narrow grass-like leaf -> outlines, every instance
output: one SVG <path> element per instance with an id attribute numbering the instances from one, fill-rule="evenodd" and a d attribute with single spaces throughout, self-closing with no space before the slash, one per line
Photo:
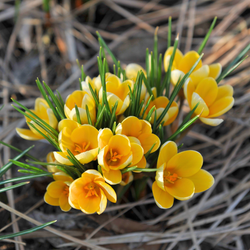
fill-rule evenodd
<path id="1" fill-rule="evenodd" d="M 9 161 L 16 165 L 20 167 L 34 171 L 40 173 L 46 173 L 48 172 L 44 170 L 33 166 L 31 166 L 22 162 L 20 162 L 16 160 L 11 160 Z"/>
<path id="2" fill-rule="evenodd" d="M 98 38 L 100 45 L 101 46 L 102 46 L 106 49 L 108 53 L 111 57 L 114 63 L 117 67 L 118 69 L 118 62 L 114 55 L 109 48 L 105 42 L 102 37 L 97 30 L 96 33 L 99 39 Z"/>
<path id="3" fill-rule="evenodd" d="M 27 184 L 30 182 L 23 182 L 21 183 L 20 183 L 13 185 L 2 188 L 0 188 L 0 193 L 13 189 Z"/>
<path id="4" fill-rule="evenodd" d="M 173 52 L 170 58 L 169 63 L 168 69 L 164 77 L 162 85 L 160 90 L 160 94 L 163 95 L 163 92 L 165 88 L 165 95 L 168 99 L 169 98 L 169 94 L 171 74 L 172 67 L 176 51 L 176 50 L 178 46 L 179 41 L 179 37 L 177 34 L 177 37 L 176 37 L 173 49 Z"/>
<path id="5" fill-rule="evenodd" d="M 110 128 L 112 129 L 113 125 L 113 124 L 116 120 L 116 112 L 118 105 L 118 101 L 116 101 L 116 102 L 112 109 L 112 113 L 110 122 L 109 127 Z"/>
<path id="6" fill-rule="evenodd" d="M 137 168 L 136 171 L 147 172 L 155 172 L 159 169 L 155 168 Z"/>
<path id="7" fill-rule="evenodd" d="M 158 127 L 161 123 L 163 119 L 168 111 L 175 98 L 181 89 L 185 82 L 193 71 L 201 59 L 203 55 L 204 54 L 202 54 L 195 63 L 189 71 L 181 80 L 175 87 L 170 97 L 169 102 L 165 109 L 163 111 L 159 118 L 157 120 L 156 127 Z"/>
<path id="8" fill-rule="evenodd" d="M 57 168 L 70 176 L 75 180 L 76 179 L 80 177 L 81 176 L 81 172 L 76 168 L 71 166 L 57 166 Z"/>
<path id="9" fill-rule="evenodd" d="M 171 141 L 169 140 L 173 141 L 177 138 L 176 137 L 196 121 L 199 117 L 199 115 L 196 116 L 182 126 L 177 129 L 175 133 L 170 136 L 166 141 Z"/>
<path id="10" fill-rule="evenodd" d="M 0 145 L 1 144 L 10 148 L 11 149 L 12 149 L 20 153 L 23 153 L 24 151 L 13 146 L 9 144 L 2 141 L 0 141 Z M 40 161 L 38 159 L 27 153 L 24 154 L 31 159 L 33 159 L 35 161 Z"/>
<path id="11" fill-rule="evenodd" d="M 122 169 L 121 172 L 123 174 L 127 172 L 128 172 L 132 171 L 137 170 L 137 166 L 132 166 L 134 167 L 130 167 Z"/>
<path id="12" fill-rule="evenodd" d="M 43 177 L 48 176 L 52 176 L 52 173 L 41 173 L 43 174 L 38 174 L 25 176 L 13 178 L 1 181 L 0 180 L 0 185 L 1 185 L 13 182 L 21 181 L 30 180 L 28 179 Z"/>
<path id="13" fill-rule="evenodd" d="M 146 121 L 150 121 L 152 115 L 155 109 L 155 106 L 153 106 L 148 113 L 145 119 Z"/>
<path id="14" fill-rule="evenodd" d="M 143 73 L 143 80 L 148 92 L 150 96 L 153 96 L 152 98 L 154 99 L 154 97 L 153 93 L 147 79 Z"/>
<path id="15" fill-rule="evenodd" d="M 144 154 L 145 158 L 147 158 L 153 149 L 156 143 L 154 143 L 146 154 Z"/>
<path id="16" fill-rule="evenodd" d="M 77 105 L 75 103 L 75 108 L 77 120 L 77 121 L 80 125 L 81 123 L 80 113 Z"/>
<path id="17" fill-rule="evenodd" d="M 143 118 L 148 107 L 150 103 L 153 98 L 153 95 L 151 95 L 147 102 L 147 103 L 144 108 L 143 111 L 142 116 L 141 114 L 141 118 Z"/>
<path id="18" fill-rule="evenodd" d="M 74 166 L 78 168 L 78 170 L 82 172 L 86 171 L 86 169 L 84 167 L 77 159 L 69 149 L 67 149 L 67 152 L 69 156 L 67 156 L 70 161 L 71 159 L 71 161 L 74 165 Z"/>
<path id="19" fill-rule="evenodd" d="M 172 17 L 170 16 L 168 20 L 168 48 L 171 47 L 171 41 L 172 27 Z"/>
<path id="20" fill-rule="evenodd" d="M 10 169 L 13 164 L 12 162 L 9 162 L 3 166 L 0 170 L 0 177 L 1 177 Z M 22 152 L 17 156 L 12 160 L 17 160 L 24 156 L 29 151 L 34 147 L 34 145 L 30 147 Z"/>
<path id="21" fill-rule="evenodd" d="M 98 106 L 99 102 L 97 94 L 95 92 L 92 87 L 90 83 L 88 83 L 89 88 L 93 98 L 94 98 L 96 106 Z"/>
<path id="22" fill-rule="evenodd" d="M 60 102 L 62 107 L 64 107 L 65 102 L 64 102 L 62 97 L 58 90 L 56 90 L 58 96 L 57 97 Z"/>
<path id="23" fill-rule="evenodd" d="M 209 29 L 209 30 L 206 35 L 204 39 L 197 52 L 198 52 L 198 53 L 200 56 L 207 42 L 214 27 L 217 19 L 217 17 L 215 17 Z"/>
<path id="24" fill-rule="evenodd" d="M 222 75 L 217 79 L 217 83 L 220 84 L 218 83 L 233 71 L 246 59 L 247 59 L 248 56 L 247 56 L 241 60 L 235 65 L 226 72 L 224 74 L 220 74 Z"/>
<path id="25" fill-rule="evenodd" d="M 27 170 L 19 169 L 18 172 L 23 173 L 25 173 L 33 175 L 39 174 L 40 172 L 29 170 Z"/>
<path id="26" fill-rule="evenodd" d="M 105 106 L 100 107 L 102 106 L 99 104 L 98 107 L 98 113 L 100 114 L 97 114 L 97 120 L 95 124 L 96 129 L 97 128 L 100 128 L 101 126 L 104 114 Z"/>
<path id="27" fill-rule="evenodd" d="M 91 119 L 89 110 L 87 105 L 84 107 L 86 107 L 86 111 L 88 122 L 90 125 L 93 125 Z"/>
<path id="28" fill-rule="evenodd" d="M 113 124 L 112 129 L 113 134 L 115 134 L 116 128 L 116 120 Z"/>
<path id="29" fill-rule="evenodd" d="M 52 145 L 60 151 L 62 150 L 60 149 L 58 143 L 49 135 L 50 134 L 46 135 L 34 126 L 32 123 L 28 122 L 28 124 L 32 127 L 42 136 Z"/>
<path id="30" fill-rule="evenodd" d="M 59 134 L 57 130 L 56 130 L 47 123 L 44 121 L 34 113 L 20 103 L 12 98 L 11 100 L 14 102 L 20 107 L 29 113 L 32 117 L 30 118 L 30 116 L 28 117 L 35 122 L 37 121 L 35 120 L 37 119 L 40 123 L 47 127 L 49 130 L 57 136 L 59 135 L 57 134 Z M 19 112 L 25 115 L 25 113 L 23 111 L 21 112 L 18 110 Z M 18 108 L 13 105 L 12 106 L 17 109 Z M 40 126 L 39 123 L 38 125 Z M 35 119 L 33 118 L 37 118 Z"/>
<path id="31" fill-rule="evenodd" d="M 49 222 L 48 222 L 39 226 L 31 228 L 31 229 L 21 231 L 17 233 L 16 233 L 5 235 L 0 236 L 0 240 L 7 239 L 19 236 L 26 234 L 28 234 L 36 231 L 52 224 L 56 222 L 56 220 L 53 221 Z"/>

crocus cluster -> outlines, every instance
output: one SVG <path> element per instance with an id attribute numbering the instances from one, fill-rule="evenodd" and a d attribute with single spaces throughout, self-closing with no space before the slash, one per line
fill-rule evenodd
<path id="1" fill-rule="evenodd" d="M 78 209 L 87 214 L 98 213 L 103 213 L 107 205 L 107 199 L 115 204 L 117 200 L 116 189 L 117 185 L 125 186 L 132 183 L 134 176 L 150 175 L 154 180 L 152 187 L 153 195 L 156 203 L 160 208 L 167 209 L 173 205 L 174 199 L 183 200 L 189 199 L 196 193 L 205 191 L 213 185 L 214 180 L 211 174 L 202 169 L 203 159 L 201 154 L 192 150 L 178 152 L 178 145 L 170 138 L 174 138 L 180 133 L 176 126 L 181 123 L 179 119 L 173 127 L 171 125 L 177 118 L 182 104 L 186 103 L 192 112 L 189 119 L 196 118 L 207 125 L 218 126 L 223 120 L 218 117 L 224 114 L 234 105 L 233 87 L 226 85 L 218 86 L 216 80 L 221 72 L 221 64 L 203 65 L 197 52 L 191 51 L 183 55 L 181 51 L 173 47 L 169 47 L 165 54 L 163 62 L 165 71 L 170 75 L 168 88 L 162 87 L 160 78 L 161 68 L 155 68 L 159 64 L 152 65 L 148 63 L 146 71 L 141 65 L 133 63 L 127 65 L 125 69 L 112 73 L 102 70 L 109 67 L 104 62 L 99 71 L 100 75 L 94 78 L 87 76 L 80 81 L 80 89 L 73 92 L 64 100 L 53 97 L 47 99 L 37 98 L 34 110 L 27 110 L 25 114 L 29 129 L 17 128 L 17 133 L 23 138 L 29 140 L 47 139 L 55 146 L 55 150 L 47 155 L 47 168 L 54 180 L 48 186 L 44 198 L 45 202 L 53 206 L 58 206 L 67 213 L 71 208 Z M 166 92 L 178 85 L 184 77 L 186 79 L 181 90 L 183 94 L 172 98 Z M 186 77 L 196 62 L 196 66 L 190 74 Z M 157 85 L 153 84 L 154 79 L 158 80 Z M 174 49 L 176 55 L 171 59 Z M 157 78 L 152 74 L 157 71 Z M 171 132 L 176 136 L 171 137 Z M 171 126 L 170 130 L 165 128 Z"/>

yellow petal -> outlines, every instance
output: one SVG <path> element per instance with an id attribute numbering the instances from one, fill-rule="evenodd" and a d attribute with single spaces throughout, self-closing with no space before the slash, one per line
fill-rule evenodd
<path id="1" fill-rule="evenodd" d="M 158 158 L 157 164 L 157 168 L 161 167 L 163 163 L 168 163 L 171 158 L 177 154 L 178 150 L 176 143 L 172 141 L 167 141 L 161 146 Z"/>
<path id="2" fill-rule="evenodd" d="M 198 119 L 202 120 L 200 121 L 208 125 L 213 126 L 217 126 L 223 122 L 223 119 L 205 118 L 201 117 Z"/>
<path id="3" fill-rule="evenodd" d="M 54 206 L 59 206 L 59 199 L 57 198 L 52 198 L 48 193 L 47 191 L 44 196 L 44 201 L 48 204 Z"/>
<path id="4" fill-rule="evenodd" d="M 73 165 L 69 160 L 64 152 L 54 152 L 55 159 L 60 163 L 62 164 L 69 165 Z"/>
<path id="5" fill-rule="evenodd" d="M 234 98 L 232 97 L 227 96 L 227 97 L 222 98 L 218 100 L 211 105 L 209 109 L 210 113 L 209 114 L 209 118 L 216 117 L 217 117 L 225 113 L 232 108 L 232 107 L 234 103 Z"/>
<path id="6" fill-rule="evenodd" d="M 96 158 L 98 154 L 98 148 L 93 148 L 95 149 L 89 150 L 88 151 L 75 155 L 75 156 L 78 161 L 80 161 L 80 163 L 85 164 L 86 164 L 96 159 Z"/>
<path id="7" fill-rule="evenodd" d="M 189 71 L 199 58 L 199 54 L 197 52 L 193 51 L 188 51 L 190 52 L 186 53 L 180 61 L 177 67 L 177 68 L 185 74 L 189 72 Z M 193 72 L 197 70 L 202 67 L 202 64 L 201 59 L 198 64 L 195 68 Z"/>
<path id="8" fill-rule="evenodd" d="M 112 170 L 106 171 L 103 169 L 102 168 L 103 172 L 103 175 L 106 182 L 112 185 L 114 185 L 119 184 L 122 180 L 122 175 L 120 170 Z"/>
<path id="9" fill-rule="evenodd" d="M 173 52 L 173 48 L 175 47 L 169 47 L 165 53 L 164 56 L 164 66 L 165 72 L 167 72 L 169 65 L 170 59 Z M 175 53 L 175 57 L 174 57 L 172 69 L 175 69 L 179 63 L 183 56 L 182 52 L 177 48 Z"/>
<path id="10" fill-rule="evenodd" d="M 165 190 L 171 195 L 175 198 L 179 200 L 187 200 L 191 198 L 193 196 L 195 189 L 194 185 L 192 181 L 186 178 L 182 178 L 175 181 L 174 184 L 170 184 L 165 186 Z"/>
<path id="11" fill-rule="evenodd" d="M 100 149 L 101 149 L 106 146 L 113 135 L 112 131 L 108 128 L 103 128 L 105 129 L 101 129 L 98 134 L 98 145 Z"/>
<path id="12" fill-rule="evenodd" d="M 130 103 L 130 99 L 129 95 L 127 95 L 123 102 L 121 107 L 120 110 L 116 112 L 116 115 L 120 115 L 124 113 L 128 107 Z"/>
<path id="13" fill-rule="evenodd" d="M 110 140 L 108 145 L 110 149 L 117 152 L 120 155 L 128 155 L 131 151 L 131 145 L 129 140 L 127 136 L 121 135 L 114 135 Z"/>
<path id="14" fill-rule="evenodd" d="M 63 181 L 53 181 L 55 182 L 51 182 L 47 187 L 47 191 L 50 197 L 51 196 L 53 198 L 59 198 L 63 192 L 66 185 Z"/>
<path id="15" fill-rule="evenodd" d="M 141 169 L 146 168 L 147 164 L 147 162 L 145 156 L 143 155 L 140 161 L 136 164 L 137 168 L 143 168 Z M 141 173 L 141 171 L 135 171 L 137 170 L 133 171 L 133 172 L 137 173 Z"/>
<path id="16" fill-rule="evenodd" d="M 98 143 L 97 139 L 98 135 L 98 131 L 94 126 L 87 124 L 85 124 L 80 127 L 75 129 L 72 133 L 71 136 L 71 140 L 75 143 L 79 144 L 80 145 L 83 143 L 90 143 L 89 146 L 89 148 L 93 149 L 98 147 Z"/>
<path id="17" fill-rule="evenodd" d="M 200 115 L 202 116 L 200 117 L 204 117 L 208 116 L 209 112 L 209 109 L 206 104 L 204 100 L 195 92 L 194 92 L 192 96 L 191 105 L 191 109 L 193 109 L 198 103 L 198 105 L 195 111 L 195 114 Z"/>
<path id="18" fill-rule="evenodd" d="M 152 186 L 152 190 L 155 201 L 158 207 L 164 209 L 171 208 L 173 205 L 174 200 L 173 196 L 168 193 L 169 192 L 164 191 L 160 188 L 158 186 L 156 182 L 157 181 L 155 181 Z"/>
<path id="19" fill-rule="evenodd" d="M 116 203 L 117 199 L 117 196 L 114 190 L 111 186 L 104 182 L 99 181 L 95 181 L 95 182 L 102 190 L 107 197 L 109 201 L 114 202 L 112 203 Z"/>
<path id="20" fill-rule="evenodd" d="M 229 97 L 227 96 L 232 97 L 233 95 L 233 91 L 234 93 L 233 87 L 230 85 L 222 85 L 224 86 L 219 86 L 218 89 L 218 93 L 216 99 L 216 101 L 225 97 Z"/>
<path id="21" fill-rule="evenodd" d="M 116 133 L 123 134 L 127 136 L 131 136 L 135 137 L 139 136 L 139 132 L 140 132 L 142 126 L 141 122 L 138 118 L 134 116 L 130 116 L 123 120 L 119 128 L 116 129 Z"/>
<path id="22" fill-rule="evenodd" d="M 198 172 L 201 168 L 203 163 L 203 158 L 201 154 L 199 152 L 191 150 L 189 150 L 177 154 L 175 155 L 168 161 L 167 166 L 167 170 L 172 173 L 176 173 L 179 177 L 189 177 L 193 175 Z"/>
<path id="23" fill-rule="evenodd" d="M 63 181 L 72 182 L 73 180 L 70 176 L 63 172 L 58 172 L 54 174 L 53 173 L 53 177 L 55 181 Z"/>
<path id="24" fill-rule="evenodd" d="M 102 190 L 100 188 L 100 196 L 101 194 L 99 208 L 96 212 L 98 213 L 96 214 L 100 214 L 104 212 L 106 208 L 107 204 L 107 198 Z"/>
<path id="25" fill-rule="evenodd" d="M 40 135 L 35 134 L 30 130 L 28 129 L 16 128 L 16 133 L 17 131 L 18 135 L 24 139 L 29 140 L 39 140 L 44 139 L 44 137 Z"/>
<path id="26" fill-rule="evenodd" d="M 133 157 L 133 159 L 131 165 L 136 165 L 142 158 L 144 154 L 144 150 L 143 150 L 142 146 L 138 145 L 140 144 L 135 143 L 131 143 L 131 149 Z"/>
<path id="27" fill-rule="evenodd" d="M 221 64 L 220 63 L 217 63 L 209 65 L 209 77 L 211 77 L 215 79 L 216 79 L 220 76 L 222 68 Z"/>
<path id="28" fill-rule="evenodd" d="M 116 110 L 116 114 L 118 114 L 118 113 L 122 107 L 123 106 L 123 102 L 119 97 L 112 93 L 107 92 L 107 100 L 111 111 L 112 109 L 115 105 L 117 101 L 118 105 Z"/>
<path id="29" fill-rule="evenodd" d="M 154 145 L 153 149 L 152 149 L 151 153 L 155 152 L 159 147 L 160 145 L 160 139 L 154 134 L 143 134 L 138 137 L 138 139 L 139 139 L 144 150 L 144 154 L 145 154 L 150 150 L 153 145 Z"/>
<path id="30" fill-rule="evenodd" d="M 132 172 L 127 172 L 123 174 L 122 175 L 122 181 L 120 183 L 121 186 L 125 186 L 131 182 L 133 181 L 133 176 Z"/>
<path id="31" fill-rule="evenodd" d="M 161 166 L 157 167 L 159 169 L 156 172 L 155 180 L 157 183 L 158 187 L 162 189 L 164 191 L 165 191 L 164 178 L 164 171 L 166 167 L 166 163 L 164 162 Z"/>
<path id="32" fill-rule="evenodd" d="M 163 126 L 166 126 L 172 123 L 176 118 L 178 114 L 179 108 L 178 110 L 178 106 L 174 106 L 170 105 L 173 107 L 170 107 L 167 113 L 168 117 L 168 119 L 164 122 Z"/>
<path id="33" fill-rule="evenodd" d="M 79 206 L 82 211 L 87 214 L 92 214 L 98 211 L 100 206 L 101 198 L 98 196 L 91 196 L 86 198 L 85 195 L 86 194 L 80 194 L 78 200 Z"/>
<path id="34" fill-rule="evenodd" d="M 70 134 L 71 134 L 73 130 L 81 126 L 80 124 L 75 121 L 73 121 L 68 119 L 64 119 L 60 121 L 58 125 L 58 129 L 60 133 L 63 129 L 63 128 L 67 127 L 70 132 Z"/>
<path id="35" fill-rule="evenodd" d="M 218 87 L 216 82 L 213 78 L 209 77 L 205 78 L 197 85 L 197 87 L 195 91 L 205 102 L 208 107 L 214 102 L 217 96 L 218 92 Z"/>
<path id="36" fill-rule="evenodd" d="M 48 117 L 49 125 L 54 128 L 57 128 L 58 122 L 58 121 L 53 112 L 52 109 L 47 109 L 47 113 Z"/>
<path id="37" fill-rule="evenodd" d="M 195 175 L 188 177 L 194 184 L 195 188 L 195 193 L 197 193 L 205 191 L 211 187 L 214 183 L 214 179 L 212 175 L 208 172 L 206 170 L 200 169 Z"/>
<path id="38" fill-rule="evenodd" d="M 144 69 L 139 65 L 134 63 L 131 63 L 127 65 L 125 69 L 125 71 L 127 78 L 134 81 L 135 83 L 137 76 L 138 72 L 141 71 L 146 75 L 146 73 Z"/>
<path id="39" fill-rule="evenodd" d="M 59 205 L 62 211 L 67 212 L 71 209 L 71 207 L 68 201 L 68 196 L 64 194 L 62 194 L 59 199 Z"/>
<path id="40" fill-rule="evenodd" d="M 187 100 L 190 107 L 193 105 L 191 105 L 192 101 L 192 96 L 195 90 L 197 85 L 190 79 L 192 78 L 188 78 L 186 82 L 184 83 L 183 90 L 184 90 L 184 94 Z"/>
<path id="41" fill-rule="evenodd" d="M 177 69 L 172 71 L 171 72 L 171 82 L 174 86 L 175 85 L 179 82 L 180 82 L 182 78 L 183 78 L 185 74 L 181 71 Z"/>
<path id="42" fill-rule="evenodd" d="M 190 77 L 194 83 L 194 84 L 198 84 L 200 81 L 209 76 L 209 66 L 207 65 L 203 65 L 202 67 L 191 74 Z"/>

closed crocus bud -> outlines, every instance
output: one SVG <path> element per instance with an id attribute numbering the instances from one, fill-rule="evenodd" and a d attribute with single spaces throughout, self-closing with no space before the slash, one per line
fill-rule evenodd
<path id="1" fill-rule="evenodd" d="M 92 88 L 97 94 L 97 96 L 102 85 L 101 83 L 101 79 L 100 76 L 96 77 L 95 76 L 92 80 L 88 75 L 85 79 L 85 81 L 81 82 L 82 89 L 87 91 L 91 90 L 89 88 L 89 84 L 90 84 Z"/>
<path id="2" fill-rule="evenodd" d="M 37 98 L 35 102 L 35 106 L 34 110 L 29 110 L 31 111 L 42 120 L 55 129 L 57 128 L 58 122 L 53 112 L 50 108 L 48 104 L 45 100 L 41 98 Z M 29 140 L 40 140 L 45 138 L 34 128 L 28 124 L 29 122 L 33 125 L 40 131 L 47 136 L 47 132 L 28 117 L 25 117 L 26 121 L 30 129 L 16 128 L 17 133 L 24 139 Z"/>
<path id="3" fill-rule="evenodd" d="M 81 91 L 82 90 L 77 90 L 70 94 L 67 98 L 64 107 L 64 111 L 67 118 L 71 120 L 77 121 L 77 115 L 75 107 L 75 104 L 78 108 L 78 109 L 80 116 L 81 124 L 88 124 L 87 112 L 87 108 L 85 107 L 88 107 L 89 112 L 92 123 L 94 123 L 96 119 L 96 111 L 95 102 L 90 92 L 85 90 Z"/>
<path id="4" fill-rule="evenodd" d="M 130 95 L 130 89 L 133 90 L 134 86 L 134 85 L 133 81 L 129 80 L 123 81 L 122 83 L 121 79 L 116 76 L 112 74 L 106 74 L 106 87 L 107 99 L 110 109 L 112 110 L 117 101 L 118 105 L 116 111 L 116 115 L 118 115 L 123 114 L 128 107 L 130 103 L 130 98 L 129 93 Z M 102 104 L 103 100 L 103 95 L 102 86 L 99 92 L 99 100 Z"/>

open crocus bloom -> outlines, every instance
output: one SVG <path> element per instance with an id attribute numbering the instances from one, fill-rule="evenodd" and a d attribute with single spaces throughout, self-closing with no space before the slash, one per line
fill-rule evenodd
<path id="1" fill-rule="evenodd" d="M 98 155 L 98 162 L 102 169 L 103 174 L 104 178 L 108 183 L 113 185 L 122 182 L 122 175 L 120 170 L 130 165 L 135 166 L 139 162 L 140 162 L 143 156 L 144 151 L 141 145 L 135 140 L 131 139 L 124 135 L 114 135 L 110 129 L 105 128 L 105 129 L 99 131 L 98 139 L 98 143 L 101 150 Z"/>
<path id="2" fill-rule="evenodd" d="M 31 111 L 41 119 L 55 129 L 57 128 L 58 122 L 53 112 L 49 107 L 49 106 L 45 100 L 41 98 L 37 98 L 35 102 L 35 109 L 33 110 L 29 110 Z M 17 133 L 24 139 L 29 140 L 40 140 L 45 138 L 38 132 L 38 131 L 28 124 L 28 122 L 29 122 L 34 125 L 37 129 L 46 135 L 48 133 L 47 132 L 34 122 L 27 117 L 25 117 L 28 125 L 30 129 L 16 128 Z"/>
<path id="3" fill-rule="evenodd" d="M 47 187 L 47 190 L 44 197 L 45 202 L 53 206 L 60 206 L 61 210 L 65 212 L 70 211 L 71 207 L 68 201 L 69 191 L 69 187 L 73 180 L 71 177 L 62 172 L 58 172 L 53 175 L 53 177 L 55 181 L 51 182 Z"/>
<path id="4" fill-rule="evenodd" d="M 77 90 L 70 94 L 67 98 L 64 107 L 64 111 L 67 118 L 71 120 L 77 121 L 77 116 L 75 108 L 75 104 L 77 106 L 79 111 L 81 122 L 81 124 L 88 124 L 87 114 L 86 107 L 87 106 L 89 110 L 90 116 L 92 123 L 94 123 L 96 118 L 96 115 L 95 102 L 90 92 L 86 91 Z"/>
<path id="5" fill-rule="evenodd" d="M 198 59 L 199 58 L 199 54 L 198 53 L 194 51 L 190 51 L 184 55 L 182 53 L 179 49 L 176 49 L 176 51 L 171 71 L 171 82 L 175 85 L 185 74 L 189 72 L 189 71 Z M 201 61 L 200 60 L 197 66 L 196 66 L 194 70 L 191 74 L 190 77 L 194 83 L 200 82 L 203 78 L 207 77 L 211 77 L 215 79 L 217 79 L 219 76 L 221 72 L 222 67 L 219 63 L 208 65 L 202 65 Z M 173 52 L 173 47 L 169 47 L 164 56 L 164 67 L 166 72 L 167 72 L 169 65 L 170 59 Z"/>
<path id="6" fill-rule="evenodd" d="M 89 88 L 89 84 L 90 84 L 92 88 L 97 95 L 98 95 L 99 91 L 102 85 L 101 82 L 100 74 L 98 77 L 94 77 L 92 80 L 89 76 L 86 76 L 85 81 L 81 82 L 82 89 L 89 92 L 90 91 Z"/>
<path id="7" fill-rule="evenodd" d="M 82 164 L 86 164 L 96 159 L 98 152 L 98 143 L 97 138 L 98 134 L 98 130 L 94 127 L 88 124 L 81 125 L 74 121 L 65 119 L 61 121 L 58 126 L 60 131 L 59 136 L 59 146 L 62 152 L 54 152 L 55 159 L 59 162 L 63 164 L 69 165 L 73 165 L 67 157 L 68 153 L 67 154 L 67 149 L 73 153 L 77 160 L 81 162 Z"/>
<path id="8" fill-rule="evenodd" d="M 151 152 L 152 153 L 154 152 L 159 148 L 160 144 L 160 139 L 154 134 L 152 132 L 151 124 L 145 120 L 141 120 L 134 116 L 130 116 L 125 119 L 119 124 L 118 125 L 116 129 L 116 134 L 122 134 L 131 137 L 137 138 L 140 142 L 140 144 L 144 150 L 144 154 L 146 154 L 151 148 L 154 144 L 154 146 Z"/>
<path id="9" fill-rule="evenodd" d="M 203 159 L 200 153 L 191 150 L 177 153 L 177 146 L 175 142 L 169 141 L 162 145 L 160 150 L 158 159 L 157 164 L 158 171 L 156 173 L 155 181 L 152 187 L 153 195 L 156 203 L 159 207 L 164 209 L 172 207 L 175 198 L 179 200 L 187 200 L 191 198 L 194 193 L 202 192 L 206 190 L 212 186 L 214 182 L 213 176 L 206 171 L 201 169 L 203 163 Z"/>
<path id="10" fill-rule="evenodd" d="M 105 79 L 106 77 L 106 83 L 107 99 L 110 109 L 112 110 L 117 101 L 118 105 L 116 111 L 116 115 L 118 115 L 123 114 L 128 107 L 130 102 L 130 96 L 129 98 L 130 89 L 133 90 L 134 86 L 134 85 L 133 81 L 129 80 L 127 80 L 123 82 L 118 77 L 114 75 L 109 73 L 110 74 L 106 74 Z M 101 104 L 103 101 L 103 93 L 102 86 L 99 92 L 99 100 Z"/>
<path id="11" fill-rule="evenodd" d="M 185 83 L 184 88 L 184 93 L 191 109 L 195 107 L 198 102 L 199 104 L 195 111 L 195 115 L 200 115 L 200 120 L 204 123 L 213 126 L 217 126 L 224 120 L 222 119 L 215 118 L 222 115 L 232 108 L 234 101 L 233 94 L 233 90 L 232 86 L 228 85 L 218 86 L 215 80 L 211 77 L 207 77 L 202 80 L 196 84 L 195 82 L 191 81 Z"/>
<path id="12" fill-rule="evenodd" d="M 112 187 L 105 182 L 103 177 L 98 171 L 90 169 L 84 172 L 81 177 L 77 179 L 70 185 L 69 194 L 69 203 L 73 208 L 78 209 L 87 214 L 91 214 L 96 212 L 100 214 L 105 210 L 107 203 L 107 199 L 114 203 L 116 202 L 117 198 L 116 194 Z"/>

